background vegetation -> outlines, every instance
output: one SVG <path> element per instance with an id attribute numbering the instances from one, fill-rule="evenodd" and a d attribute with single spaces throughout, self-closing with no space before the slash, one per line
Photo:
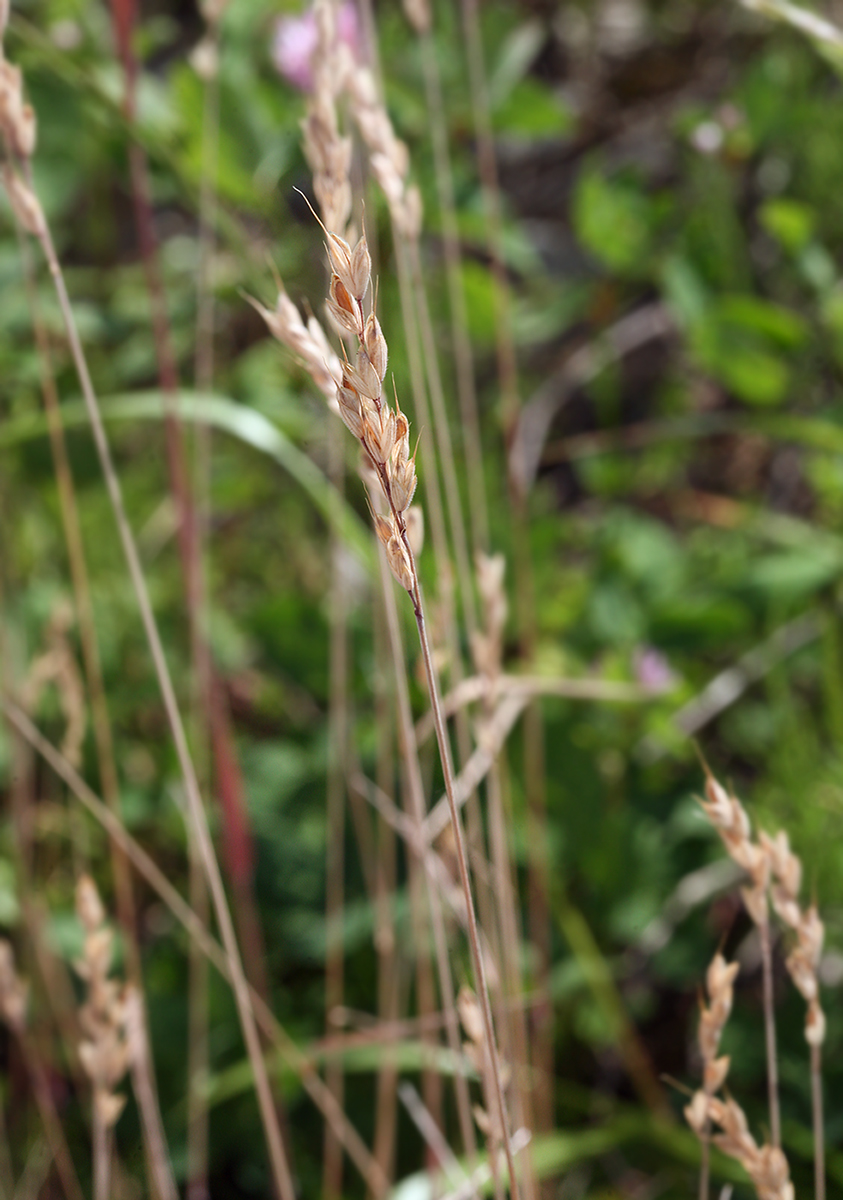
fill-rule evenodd
<path id="1" fill-rule="evenodd" d="M 682 1095 L 663 1075 L 695 1087 L 697 990 L 716 948 L 745 961 L 727 1039 L 733 1090 L 761 1126 L 765 1099 L 759 966 L 720 846 L 698 811 L 699 749 L 767 829 L 787 828 L 827 924 L 829 1190 L 843 1193 L 841 1017 L 833 996 L 843 977 L 843 652 L 840 601 L 843 572 L 843 279 L 843 96 L 835 65 L 797 32 L 719 0 L 608 0 L 604 3 L 497 0 L 481 13 L 504 202 L 504 239 L 525 415 L 548 417 L 528 500 L 537 628 L 533 672 L 652 685 L 653 697 L 635 705 L 544 699 L 546 814 L 540 831 L 526 821 L 522 737 L 510 740 L 507 775 L 512 851 L 524 885 L 531 838 L 540 837 L 549 857 L 552 946 L 547 998 L 538 987 L 529 932 L 523 946 L 526 996 L 552 1010 L 555 1137 L 544 1141 L 555 1196 L 681 1196 L 694 1187 L 698 1148 L 681 1124 Z M 342 932 L 325 920 L 330 551 L 325 509 L 329 416 L 305 373 L 272 341 L 242 293 L 272 297 L 271 259 L 293 299 L 319 312 L 325 284 L 321 238 L 300 194 L 311 188 L 299 138 L 304 99 L 275 69 L 270 52 L 279 0 L 232 0 L 222 22 L 214 396 L 192 392 L 203 98 L 189 55 L 203 28 L 191 3 L 146 3 L 136 29 L 143 66 L 134 128 L 121 112 L 122 78 L 107 6 L 91 0 L 33 0 L 16 6 L 6 42 L 40 118 L 35 176 L 67 274 L 181 701 L 190 709 L 190 649 L 146 287 L 134 231 L 127 147 L 135 137 L 147 152 L 169 320 L 188 412 L 212 424 L 212 522 L 209 560 L 210 638 L 236 740 L 255 852 L 253 876 L 272 1008 L 303 1047 L 325 1035 L 325 946 L 342 935 L 347 1009 L 375 1013 L 375 920 L 352 821 L 347 822 Z M 182 891 L 187 879 L 183 802 L 166 726 L 48 277 L 37 283 L 57 368 L 118 755 L 124 822 Z M 4 688 L 18 691 L 70 584 L 16 236 L 7 219 L 0 230 L 0 582 Z M 81 950 L 72 892 L 79 869 L 91 870 L 114 913 L 106 840 L 43 766 L 28 765 L 25 844 L 10 808 L 0 824 L 0 919 L 31 982 L 35 1033 L 83 1181 L 88 1177 L 84 1098 L 73 1089 L 37 965 L 21 890 L 29 887 L 44 945 L 68 966 Z M 495 323 L 468 83 L 456 6 L 438 5 L 434 28 L 455 172 L 464 285 L 475 352 L 493 547 L 515 562 L 495 361 Z M 211 1195 L 269 1195 L 263 1142 L 230 990 L 210 977 Z M 177 1175 L 185 1175 L 187 939 L 152 894 L 139 888 L 139 930 L 161 1104 Z M 441 233 L 418 42 L 397 5 L 375 6 L 387 103 L 425 201 L 424 266 L 451 388 Z M 346 494 L 359 531 L 344 564 L 351 643 L 351 739 L 364 771 L 374 774 L 376 732 L 371 557 L 364 495 L 352 472 Z M 811 1181 L 810 1107 L 800 1004 L 778 966 L 785 1144 L 799 1195 Z M 387 216 L 372 191 L 366 225 L 378 252 L 379 303 L 399 395 L 414 421 Z M 294 1077 L 283 1073 L 281 1087 L 301 1195 L 321 1194 L 322 1122 Z M 4 1041 L 3 1111 L 16 1175 L 40 1133 L 14 1044 Z M 371 1140 L 378 1045 L 346 1056 L 346 1112 Z M 632 1028 L 645 1052 L 647 1073 L 675 1121 L 642 1102 L 623 1050 Z M 127 1176 L 143 1179 L 137 1116 L 131 1101 L 116 1137 Z M 401 1110 L 396 1179 L 422 1166 L 421 1139 Z M 56 694 L 46 690 L 34 716 L 57 743 L 65 728 Z M 16 779 L 14 743 L 0 731 L 0 782 L 10 796 Z M 403 868 L 392 900 L 400 932 L 408 920 Z M 511 669 L 525 669 L 512 623 L 505 652 Z M 96 786 L 97 766 L 89 736 L 82 771 Z M 214 819 L 223 860 L 231 833 L 217 809 Z M 421 576 L 435 588 L 427 549 Z M 347 1195 L 363 1194 L 349 1167 Z"/>

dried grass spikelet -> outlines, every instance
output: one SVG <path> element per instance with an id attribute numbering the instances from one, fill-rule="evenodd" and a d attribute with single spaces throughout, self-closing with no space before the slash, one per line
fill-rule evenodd
<path id="1" fill-rule="evenodd" d="M 503 555 L 488 556 L 478 551 L 476 558 L 476 576 L 483 613 L 483 632 L 477 631 L 471 637 L 471 648 L 476 670 L 493 685 L 502 672 L 503 639 L 508 607 L 504 586 L 505 560 Z"/>
<path id="2" fill-rule="evenodd" d="M 309 100 L 306 117 L 302 123 L 304 153 L 313 174 L 315 194 L 325 227 L 333 231 L 345 233 L 351 209 L 350 169 L 352 150 L 351 139 L 340 134 L 336 102 L 345 78 L 352 69 L 353 64 L 348 48 L 338 36 L 335 8 L 331 0 L 316 0 L 315 11 L 318 41 L 312 57 L 314 84 Z"/>
<path id="3" fill-rule="evenodd" d="M 825 1039 L 826 1021 L 819 999 L 818 971 L 824 939 L 824 925 L 814 904 L 804 910 L 800 907 L 798 898 L 803 874 L 800 860 L 791 850 L 787 834 L 780 830 L 774 839 L 761 831 L 759 838 L 760 844 L 767 856 L 774 881 L 771 888 L 772 904 L 778 916 L 796 935 L 796 945 L 786 960 L 786 967 L 797 989 L 806 1001 L 807 1007 L 805 1037 L 810 1046 L 819 1047 Z"/>
<path id="4" fill-rule="evenodd" d="M 750 1133 L 744 1112 L 734 1099 L 723 1101 L 709 1097 L 707 1101 L 707 1117 L 723 1131 L 714 1136 L 713 1140 L 720 1150 L 740 1163 L 751 1179 L 760 1200 L 794 1200 L 794 1189 L 789 1174 L 789 1167 L 786 1157 L 780 1149 L 768 1144 L 759 1147 Z"/>
<path id="5" fill-rule="evenodd" d="M 23 78 L 20 69 L 7 61 L 0 40 L 0 130 L 8 160 L 3 167 L 3 183 L 15 217 L 25 231 L 37 237 L 43 236 L 47 226 L 40 202 L 19 168 L 21 162 L 28 163 L 35 151 L 37 136 L 37 119 L 32 106 L 25 102 L 23 94 Z M 0 10 L 0 39 L 5 32 L 9 11 L 8 0 L 3 0 Z"/>
<path id="6" fill-rule="evenodd" d="M 484 1095 L 491 1098 L 495 1093 L 491 1059 L 485 1036 L 482 1014 L 478 1000 L 471 988 L 463 985 L 458 994 L 456 1004 L 460 1019 L 468 1039 L 464 1044 L 464 1052 L 482 1080 Z M 487 1102 L 487 1106 L 474 1105 L 472 1110 L 477 1124 L 481 1131 L 492 1144 L 500 1144 L 504 1136 L 494 1104 Z M 509 1070 L 506 1064 L 501 1060 L 502 1085 L 506 1088 L 509 1080 Z"/>
<path id="7" fill-rule="evenodd" d="M 767 895 L 770 877 L 770 860 L 764 850 L 752 841 L 750 820 L 741 802 L 733 795 L 727 792 L 710 773 L 706 770 L 705 799 L 700 801 L 701 807 L 721 838 L 730 857 L 748 873 L 752 886 L 742 888 L 741 892 L 746 908 L 755 924 L 762 927 L 769 920 Z"/>
<path id="8" fill-rule="evenodd" d="M 305 324 L 296 306 L 290 299 L 279 280 L 279 290 L 275 309 L 269 309 L 251 297 L 246 297 L 264 320 L 271 334 L 280 342 L 293 351 L 327 401 L 333 411 L 337 411 L 337 386 L 342 374 L 340 361 L 331 347 L 323 328 L 314 316 L 310 316 Z"/>
<path id="9" fill-rule="evenodd" d="M 416 33 L 421 34 L 429 32 L 432 21 L 429 0 L 403 0 L 403 8 L 408 21 Z"/>
<path id="10" fill-rule="evenodd" d="M 739 963 L 727 963 L 719 952 L 710 963 L 706 978 L 706 986 L 709 998 L 709 1006 L 702 1006 L 698 1040 L 704 1071 L 704 1090 L 711 1095 L 717 1092 L 725 1080 L 729 1066 L 729 1056 L 717 1057 L 721 1035 L 731 1011 L 733 1000 L 733 983 L 739 969 Z"/>
<path id="11" fill-rule="evenodd" d="M 418 187 L 407 183 L 410 161 L 409 152 L 405 143 L 396 136 L 390 119 L 380 97 L 375 77 L 369 68 L 352 62 L 344 77 L 344 84 L 351 114 L 369 152 L 370 167 L 385 197 L 392 217 L 399 231 L 410 240 L 416 240 L 420 233 L 422 217 L 422 202 Z"/>
<path id="12" fill-rule="evenodd" d="M 328 231 L 323 224 L 331 270 L 327 310 L 333 322 L 344 335 L 354 335 L 359 346 L 353 362 L 336 357 L 317 318 L 311 316 L 306 325 L 281 285 L 275 309 L 271 310 L 249 297 L 250 302 L 260 314 L 274 337 L 294 351 L 331 406 L 362 447 L 360 472 L 369 493 L 373 513 L 383 518 L 374 524 L 394 577 L 410 592 L 413 585 L 412 555 L 420 551 L 423 538 L 422 514 L 410 506 L 416 489 L 415 453 L 410 451 L 409 422 L 396 401 L 392 410 L 382 392 L 388 364 L 388 346 L 373 308 L 367 313 L 365 303 L 370 287 L 371 263 L 365 231 L 353 248 L 339 235 Z"/>
<path id="13" fill-rule="evenodd" d="M 698 1043 L 703 1065 L 703 1087 L 696 1092 L 684 1110 L 686 1120 L 703 1144 L 704 1156 L 704 1175 L 707 1180 L 707 1146 L 710 1130 L 710 1100 L 723 1087 L 731 1062 L 728 1056 L 718 1056 L 719 1043 L 733 1004 L 733 983 L 739 969 L 739 963 L 728 964 L 721 954 L 717 953 L 709 966 L 706 976 L 706 988 L 709 1000 L 708 1007 L 702 1002 L 698 1038 Z"/>
<path id="14" fill-rule="evenodd" d="M 57 689 L 66 725 L 61 751 L 74 768 L 80 765 L 87 720 L 84 688 L 81 674 L 68 636 L 74 620 L 72 608 L 68 602 L 60 601 L 53 609 L 46 631 L 46 650 L 32 663 L 22 690 L 22 705 L 30 714 L 34 711 L 46 687 L 52 683 Z"/>
<path id="15" fill-rule="evenodd" d="M 126 1097 L 116 1093 L 115 1088 L 126 1072 L 130 1061 L 126 1030 L 126 1011 L 124 989 L 118 982 L 109 978 L 112 955 L 113 934 L 105 923 L 105 912 L 94 881 L 90 876 L 82 875 L 78 881 L 76 891 L 76 911 L 85 931 L 83 957 L 74 965 L 77 973 L 87 984 L 87 1000 L 78 1013 L 84 1037 L 79 1047 L 80 1061 L 92 1084 L 94 1105 L 97 1117 L 106 1128 L 112 1128 L 122 1112 Z"/>
<path id="16" fill-rule="evenodd" d="M 336 392 L 340 418 L 362 447 L 367 462 L 375 530 L 394 578 L 410 593 L 415 589 L 415 571 L 406 517 L 416 489 L 415 453 L 410 452 L 409 422 L 396 400 L 392 409 L 382 391 L 388 362 L 387 344 L 373 307 L 365 307 L 370 285 L 371 263 L 365 231 L 353 248 L 340 236 L 325 229 L 331 273 L 327 308 L 336 325 L 356 338 L 358 350 L 352 362 L 346 357 L 341 366 L 341 379 Z"/>
<path id="17" fill-rule="evenodd" d="M 13 1033 L 20 1035 L 25 1027 L 28 996 L 28 985 L 21 981 L 16 970 L 13 948 L 8 940 L 0 938 L 0 1012 L 4 1021 Z"/>

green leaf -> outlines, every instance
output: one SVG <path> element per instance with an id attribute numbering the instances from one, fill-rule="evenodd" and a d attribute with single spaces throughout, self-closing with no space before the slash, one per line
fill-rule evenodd
<path id="1" fill-rule="evenodd" d="M 803 318 L 793 311 L 755 296 L 746 294 L 724 295 L 719 301 L 717 307 L 719 318 L 724 323 L 759 335 L 786 348 L 796 348 L 804 344 L 808 333 L 807 325 Z"/>
<path id="2" fill-rule="evenodd" d="M 362 521 L 311 459 L 294 445 L 277 426 L 256 410 L 219 395 L 197 393 L 181 390 L 178 397 L 178 413 L 182 420 L 200 422 L 225 432 L 269 457 L 291 475 L 305 490 L 331 527 L 335 528 L 367 565 L 374 566 L 374 549 L 371 535 Z M 150 391 L 102 398 L 101 407 L 104 420 L 164 420 L 165 400 L 161 392 Z M 0 446 L 11 445 L 45 435 L 48 427 L 41 412 L 8 420 L 0 429 Z M 62 404 L 62 416 L 66 429 L 87 425 L 87 413 L 81 400 Z"/>
<path id="3" fill-rule="evenodd" d="M 759 210 L 759 219 L 762 226 L 786 250 L 792 253 L 796 253 L 805 247 L 813 235 L 815 227 L 815 214 L 810 207 L 797 201 L 786 198 L 778 198 L 766 202 Z"/>
<path id="4" fill-rule="evenodd" d="M 574 116 L 572 111 L 556 93 L 534 79 L 529 78 L 521 81 L 495 113 L 495 128 L 500 134 L 526 139 L 553 137 L 557 138 L 569 135 L 574 127 Z"/>
<path id="5" fill-rule="evenodd" d="M 574 224 L 579 239 L 589 252 L 609 269 L 622 273 L 640 271 L 646 266 L 650 251 L 650 234 L 647 200 L 640 191 L 628 183 L 609 179 L 599 170 L 590 167 L 579 176 L 574 198 Z"/>

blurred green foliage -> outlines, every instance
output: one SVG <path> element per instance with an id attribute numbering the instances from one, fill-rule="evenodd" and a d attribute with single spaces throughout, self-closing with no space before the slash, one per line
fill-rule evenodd
<path id="1" fill-rule="evenodd" d="M 796 31 L 765 24 L 727 3 L 636 4 L 637 41 L 606 49 L 606 5 L 504 2 L 483 8 L 493 121 L 502 159 L 506 264 L 512 280 L 525 401 L 581 346 L 597 345 L 624 315 L 651 304 L 667 314 L 673 332 L 648 341 L 563 393 L 530 502 L 540 672 L 627 681 L 669 671 L 673 689 L 633 708 L 552 699 L 543 703 L 554 941 L 551 986 L 556 1034 L 556 1134 L 541 1146 L 548 1173 L 566 1171 L 576 1195 L 626 1195 L 642 1171 L 662 1195 L 688 1195 L 697 1161 L 694 1139 L 656 1126 L 638 1103 L 618 1059 L 614 1004 L 634 1023 L 655 1067 L 694 1087 L 696 994 L 716 947 L 738 954 L 749 930 L 737 904 L 718 890 L 684 909 L 673 902 L 684 878 L 723 855 L 692 801 L 702 779 L 694 742 L 674 719 L 715 678 L 760 648 L 764 666 L 738 697 L 696 731 L 696 743 L 766 829 L 787 828 L 828 926 L 828 983 L 843 979 L 843 648 L 840 629 L 843 574 L 843 276 L 843 94 L 836 73 Z M 329 518 L 337 510 L 326 485 L 328 414 L 292 357 L 270 342 L 242 293 L 271 297 L 270 258 L 294 299 L 318 310 L 324 284 L 320 236 L 294 188 L 310 188 L 298 132 L 305 101 L 274 72 L 269 51 L 278 0 L 233 0 L 225 17 L 221 73 L 215 395 L 192 393 L 203 89 L 185 55 L 201 31 L 193 6 L 153 5 L 137 36 L 145 62 L 136 129 L 127 129 L 106 7 L 83 0 L 32 0 L 17 7 L 7 39 L 40 117 L 36 178 L 62 255 L 174 673 L 189 708 L 189 641 L 168 489 L 147 292 L 134 240 L 126 145 L 134 135 L 149 154 L 168 310 L 183 383 L 184 417 L 204 417 L 213 428 L 210 635 L 232 709 L 258 859 L 255 879 L 275 1011 L 302 1043 L 324 1032 L 325 788 L 327 765 Z M 50 287 L 43 273 L 38 285 L 65 408 L 120 766 L 125 822 L 181 885 L 187 876 L 176 766 Z M 7 681 L 18 685 L 69 578 L 16 242 L 6 219 L 0 242 L 0 575 Z M 435 41 L 446 97 L 465 261 L 463 281 L 477 358 L 493 545 L 513 559 L 494 363 L 494 303 L 457 6 L 439 5 Z M 245 1079 L 239 1027 L 227 987 L 211 981 L 213 1196 L 268 1195 L 259 1122 Z M 144 894 L 143 949 L 162 1105 L 178 1170 L 185 1171 L 186 941 L 157 902 Z M 35 864 L 51 948 L 69 962 L 79 950 L 71 897 L 76 867 L 91 864 L 109 895 L 104 836 L 83 822 L 54 780 L 38 771 Z M 448 313 L 419 50 L 396 4 L 376 9 L 387 99 L 426 203 L 425 265 L 435 313 Z M 363 493 L 350 469 L 343 506 L 352 648 L 353 740 L 366 771 L 374 764 L 371 548 Z M 799 1195 L 810 1183 L 809 1099 L 801 1007 L 778 970 L 785 1138 Z M 726 1040 L 733 1089 L 759 1126 L 765 1121 L 759 975 L 749 964 Z M 347 1006 L 373 1011 L 375 917 L 350 829 L 345 935 Z M 382 200 L 368 191 L 367 225 L 378 247 L 380 304 L 401 403 L 413 416 L 393 257 Z M 303 1196 L 320 1194 L 321 1125 L 294 1078 L 282 1076 Z M 843 1021 L 830 986 L 827 1067 L 831 1195 L 843 1193 L 840 1044 Z M 516 736 L 510 753 L 511 833 L 522 883 L 528 862 L 523 747 Z M 0 826 L 0 924 L 22 936 L 12 824 Z M 347 1064 L 346 1106 L 366 1138 L 372 1134 L 375 1059 Z M 775 631 L 808 616 L 815 632 L 794 654 L 763 656 Z M 116 1135 L 130 1170 L 139 1170 L 137 1117 L 131 1106 Z M 398 1176 L 418 1169 L 420 1142 L 402 1112 Z M 647 54 L 687 64 L 681 81 L 661 84 Z M 37 718 L 58 741 L 62 719 L 54 695 L 45 696 Z M 11 787 L 12 748 L 2 732 L 0 770 Z M 403 878 L 393 902 L 397 922 L 407 921 Z M 430 590 L 436 588 L 428 550 L 421 567 Z M 92 745 L 86 744 L 86 776 L 97 779 Z M 513 627 L 507 657 L 519 667 Z M 363 1194 L 349 1169 L 348 1195 Z"/>

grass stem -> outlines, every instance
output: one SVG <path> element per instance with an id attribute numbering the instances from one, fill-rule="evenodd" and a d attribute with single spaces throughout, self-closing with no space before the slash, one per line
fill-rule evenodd
<path id="1" fill-rule="evenodd" d="M 83 394 L 107 488 L 137 599 L 183 778 L 188 805 L 211 890 L 216 914 L 231 969 L 231 978 L 248 1054 L 253 1066 L 257 1094 L 268 1147 L 273 1177 L 282 1200 L 294 1200 L 294 1189 L 269 1086 L 233 925 L 183 724 L 151 604 L 136 545 L 129 523 L 119 483 L 63 276 L 48 226 L 44 225 L 39 238 L 56 291 Z"/>

